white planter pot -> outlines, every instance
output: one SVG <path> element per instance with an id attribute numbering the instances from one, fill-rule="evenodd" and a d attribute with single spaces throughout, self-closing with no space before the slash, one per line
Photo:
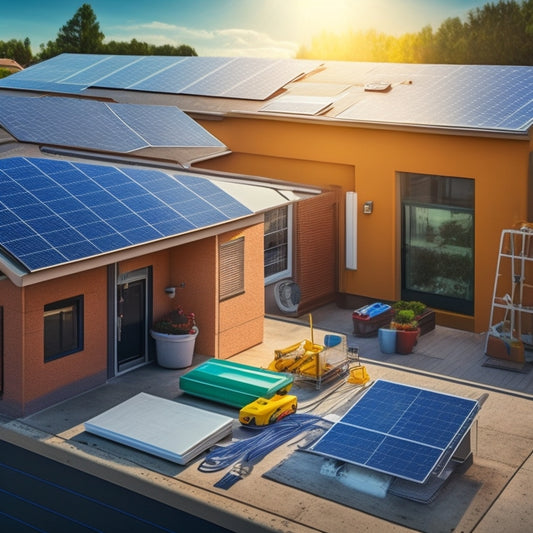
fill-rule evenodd
<path id="1" fill-rule="evenodd" d="M 185 368 L 191 365 L 194 353 L 195 343 L 198 332 L 198 328 L 194 327 L 196 333 L 188 335 L 174 335 L 156 332 L 152 330 L 150 332 L 152 337 L 156 342 L 157 361 L 159 365 L 166 368 L 175 369 Z"/>

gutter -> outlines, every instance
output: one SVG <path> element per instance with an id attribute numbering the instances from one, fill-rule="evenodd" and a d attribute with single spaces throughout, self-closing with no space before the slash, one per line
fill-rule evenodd
<path id="1" fill-rule="evenodd" d="M 265 114 L 252 111 L 205 112 L 181 109 L 195 120 L 211 120 L 220 121 L 226 118 L 242 118 L 306 124 L 321 125 L 331 125 L 346 127 L 415 133 L 421 133 L 441 135 L 460 136 L 501 139 L 510 140 L 527 141 L 531 140 L 530 130 L 523 132 L 504 130 L 459 127 L 401 123 L 396 123 L 343 120 L 325 115 L 312 117 L 288 114 Z"/>

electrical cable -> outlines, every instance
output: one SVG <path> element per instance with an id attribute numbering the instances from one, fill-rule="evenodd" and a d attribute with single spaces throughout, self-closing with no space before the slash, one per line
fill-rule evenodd
<path id="1" fill-rule="evenodd" d="M 259 434 L 255 436 L 237 441 L 225 446 L 217 446 L 209 453 L 198 467 L 199 472 L 217 472 L 233 465 L 233 469 L 214 485 L 215 487 L 227 489 L 250 472 L 254 464 L 258 462 L 276 448 L 305 431 L 316 429 L 325 429 L 325 424 L 330 424 L 321 417 L 313 415 L 295 413 L 271 425 L 258 428 Z"/>

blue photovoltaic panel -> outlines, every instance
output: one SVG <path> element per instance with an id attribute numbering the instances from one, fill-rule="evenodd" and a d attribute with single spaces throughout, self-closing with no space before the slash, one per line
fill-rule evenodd
<path id="1" fill-rule="evenodd" d="M 235 58 L 228 61 L 218 69 L 214 70 L 208 75 L 199 79 L 196 83 L 190 85 L 181 91 L 187 94 L 199 94 L 209 96 L 222 96 L 231 97 L 233 89 L 240 84 L 249 84 L 250 80 L 255 78 L 275 62 L 276 60 L 255 58 Z M 257 98 L 257 87 L 250 84 L 248 96 L 253 99 Z M 261 94 L 263 87 L 259 86 Z M 276 91 L 281 86 L 277 85 Z M 263 99 L 261 95 L 258 99 Z"/>
<path id="2" fill-rule="evenodd" d="M 29 90 L 43 92 L 74 94 L 80 93 L 87 88 L 87 86 L 62 83 L 57 83 L 40 80 L 27 79 L 23 78 L 16 78 L 13 74 L 0 80 L 0 88 Z"/>
<path id="3" fill-rule="evenodd" d="M 330 428 L 310 449 L 316 453 L 419 483 L 425 482 L 432 473 L 438 473 L 447 463 L 470 427 L 479 407 L 477 401 L 382 380 L 377 380 L 339 421 Z"/>
<path id="4" fill-rule="evenodd" d="M 90 65 L 84 67 L 78 70 L 69 71 L 62 80 L 63 83 L 69 83 L 87 86 L 92 86 L 125 68 L 132 67 L 134 68 L 136 63 L 143 57 L 139 56 L 136 60 L 132 60 L 132 56 L 122 55 L 115 56 L 91 56 L 94 58 Z"/>
<path id="5" fill-rule="evenodd" d="M 222 95 L 229 98 L 244 99 L 266 100 L 283 87 L 301 76 L 318 68 L 321 63 L 308 60 L 293 60 L 288 59 L 273 61 L 265 68 L 252 76 L 240 82 L 227 91 Z"/>
<path id="6" fill-rule="evenodd" d="M 130 87 L 132 89 L 153 92 L 161 92 L 174 94 L 178 94 L 197 81 L 215 71 L 230 60 L 222 57 L 194 57 L 196 58 L 185 57 L 180 60 L 175 62 L 172 66 L 151 76 L 140 79 Z"/>
<path id="7" fill-rule="evenodd" d="M 217 139 L 185 113 L 173 106 L 158 106 L 152 105 L 148 106 L 125 104 L 108 104 L 112 111 L 151 146 L 192 147 L 224 147 L 223 143 Z"/>
<path id="8" fill-rule="evenodd" d="M 47 97 L 35 98 L 0 95 L 0 123 L 12 136 L 21 141 L 126 153 L 150 146 L 181 147 L 223 147 L 224 145 L 187 115 L 174 106 L 156 106 L 129 104 L 117 104 L 60 97 Z"/>
<path id="9" fill-rule="evenodd" d="M 148 78 L 159 72 L 163 71 L 181 60 L 183 58 L 172 56 L 129 56 L 130 63 L 102 78 L 94 81 L 91 85 L 101 87 L 121 89 L 128 89 L 135 85 L 140 80 Z"/>
<path id="10" fill-rule="evenodd" d="M 188 175 L 171 175 L 154 169 L 124 168 L 64 161 L 19 157 L 0 160 L 0 246 L 31 271 L 37 270 L 161 239 L 252 214 L 249 209 L 206 178 Z"/>
<path id="11" fill-rule="evenodd" d="M 339 114 L 337 118 L 367 122 L 394 123 L 519 132 L 526 132 L 533 124 L 533 67 L 487 66 L 474 65 L 464 66 L 443 65 L 424 68 L 424 64 L 411 67 L 411 76 L 405 76 L 413 83 L 396 85 L 389 93 L 365 93 L 365 96 L 346 110 Z M 390 79 L 394 74 L 386 76 L 387 67 L 381 66 L 377 72 L 370 71 L 378 79 Z"/>
<path id="12" fill-rule="evenodd" d="M 118 56 L 82 54 L 63 54 L 0 80 L 0 87 L 48 91 L 58 87 L 57 92 L 71 92 L 78 93 L 88 87 L 135 90 L 176 94 L 188 94 L 257 100 L 264 100 L 298 76 L 316 68 L 319 62 L 288 60 L 276 60 L 260 58 L 239 58 L 180 56 Z"/>

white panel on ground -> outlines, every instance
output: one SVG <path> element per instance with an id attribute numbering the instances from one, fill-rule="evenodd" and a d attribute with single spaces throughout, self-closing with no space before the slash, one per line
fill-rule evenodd
<path id="1" fill-rule="evenodd" d="M 131 447 L 182 465 L 186 463 L 232 432 L 233 418 L 143 393 L 141 393 L 85 422 L 85 428 L 88 432 Z"/>

